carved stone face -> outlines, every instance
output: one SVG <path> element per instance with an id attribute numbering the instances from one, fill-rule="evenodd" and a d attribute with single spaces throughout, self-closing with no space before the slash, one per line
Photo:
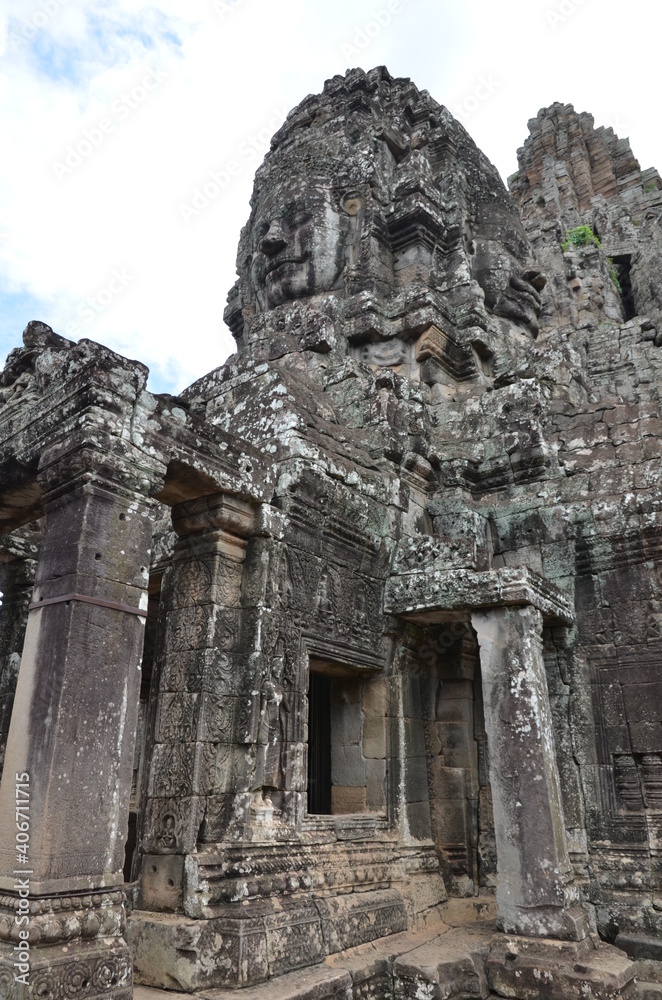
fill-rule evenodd
<path id="1" fill-rule="evenodd" d="M 519 221 L 504 208 L 495 206 L 474 233 L 474 255 L 472 261 L 472 273 L 485 294 L 485 306 L 494 314 L 513 321 L 527 328 L 533 336 L 537 335 L 541 304 L 540 292 L 546 283 L 544 277 L 536 267 L 526 267 L 528 248 Z"/>
<path id="2" fill-rule="evenodd" d="M 343 227 L 339 213 L 333 205 L 328 184 L 320 180 L 297 177 L 272 186 L 260 193 L 253 231 L 253 255 L 251 263 L 251 278 L 260 308 L 269 309 L 288 301 L 329 291 L 337 286 L 344 266 L 344 250 Z"/>

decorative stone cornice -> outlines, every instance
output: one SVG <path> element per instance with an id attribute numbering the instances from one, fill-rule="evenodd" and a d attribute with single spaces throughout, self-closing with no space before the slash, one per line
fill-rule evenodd
<path id="1" fill-rule="evenodd" d="M 547 624 L 573 625 L 575 619 L 573 610 L 566 596 L 555 586 L 525 567 L 476 572 L 466 569 L 420 571 L 391 575 L 386 585 L 384 608 L 386 612 L 427 624 L 437 623 L 455 617 L 460 613 L 482 608 L 522 605 L 531 605 L 539 610 Z"/>

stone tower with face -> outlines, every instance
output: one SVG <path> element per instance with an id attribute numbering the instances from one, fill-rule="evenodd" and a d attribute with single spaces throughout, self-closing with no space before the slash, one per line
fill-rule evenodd
<path id="1" fill-rule="evenodd" d="M 143 983 L 195 992 L 265 983 L 264 995 L 293 995 L 280 975 L 313 966 L 315 994 L 442 995 L 455 988 L 460 964 L 463 993 L 529 999 L 586 995 L 633 998 L 634 964 L 588 931 L 625 943 L 639 956 L 659 957 L 662 817 L 662 508 L 660 502 L 662 334 L 638 309 L 659 304 L 662 179 L 639 169 L 627 146 L 562 105 L 541 112 L 522 151 L 515 193 L 538 256 L 551 268 L 541 337 L 536 341 L 543 282 L 516 211 L 493 167 L 449 113 L 410 83 L 380 69 L 337 77 L 290 115 L 259 172 L 227 314 L 239 354 L 174 398 L 146 390 L 147 369 L 87 340 L 73 345 L 41 323 L 31 323 L 0 376 L 0 581 L 4 593 L 0 639 L 0 855 L 0 997 L 17 1000 L 15 943 L 23 900 L 16 883 L 15 775 L 30 776 L 30 991 L 97 1000 L 131 1000 L 131 957 L 124 941 L 123 838 L 130 801 L 135 807 L 137 894 L 127 934 Z M 599 225 L 604 243 L 563 250 L 563 227 Z M 488 918 L 494 886 L 498 929 L 454 926 L 459 913 Z M 132 796 L 133 738 L 142 728 L 143 751 Z M 43 542 L 30 537 L 42 513 Z M 444 911 L 447 894 L 465 897 Z"/>
<path id="2" fill-rule="evenodd" d="M 427 332 L 425 344 L 454 374 L 474 372 L 484 357 L 517 348 L 517 340 L 537 336 L 543 278 L 537 270 L 521 223 L 497 172 L 450 113 L 407 80 L 392 78 L 383 67 L 367 73 L 357 70 L 327 82 L 321 95 L 309 97 L 287 117 L 256 177 L 250 218 L 242 233 L 237 262 L 239 278 L 229 297 L 226 319 L 236 337 L 240 356 L 273 356 L 274 341 L 316 350 L 313 315 L 324 315 L 325 335 L 317 337 L 317 350 L 348 352 L 371 364 L 398 368 L 405 374 L 416 374 L 421 335 Z"/>

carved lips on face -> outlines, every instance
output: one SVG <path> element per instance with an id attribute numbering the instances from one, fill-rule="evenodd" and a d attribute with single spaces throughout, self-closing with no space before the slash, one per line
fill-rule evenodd
<path id="1" fill-rule="evenodd" d="M 535 337 L 539 331 L 538 319 L 541 311 L 541 298 L 539 292 L 545 285 L 546 279 L 538 269 L 531 268 L 517 273 L 511 273 L 508 284 L 494 307 L 495 314 L 518 322 L 527 327 L 530 333 Z"/>
<path id="2" fill-rule="evenodd" d="M 296 179 L 272 187 L 259 199 L 254 228 L 254 252 L 251 264 L 251 279 L 261 309 L 269 309 L 288 301 L 328 291 L 337 286 L 344 264 L 344 251 L 340 216 L 333 206 L 329 189 L 322 184 Z"/>

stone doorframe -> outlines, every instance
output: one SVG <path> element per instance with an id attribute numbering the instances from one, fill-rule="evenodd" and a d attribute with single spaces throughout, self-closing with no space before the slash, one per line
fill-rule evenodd
<path id="1" fill-rule="evenodd" d="M 495 824 L 498 871 L 497 903 L 499 928 L 509 934 L 582 941 L 590 930 L 587 912 L 581 908 L 568 853 L 550 707 L 542 650 L 542 624 L 570 627 L 575 619 L 567 598 L 554 586 L 525 568 L 481 571 L 425 569 L 425 564 L 409 559 L 412 569 L 402 571 L 403 560 L 396 561 L 402 570 L 388 578 L 385 597 L 385 611 L 423 626 L 458 620 L 470 621 L 478 639 Z M 409 554 L 413 541 L 407 540 Z"/>

